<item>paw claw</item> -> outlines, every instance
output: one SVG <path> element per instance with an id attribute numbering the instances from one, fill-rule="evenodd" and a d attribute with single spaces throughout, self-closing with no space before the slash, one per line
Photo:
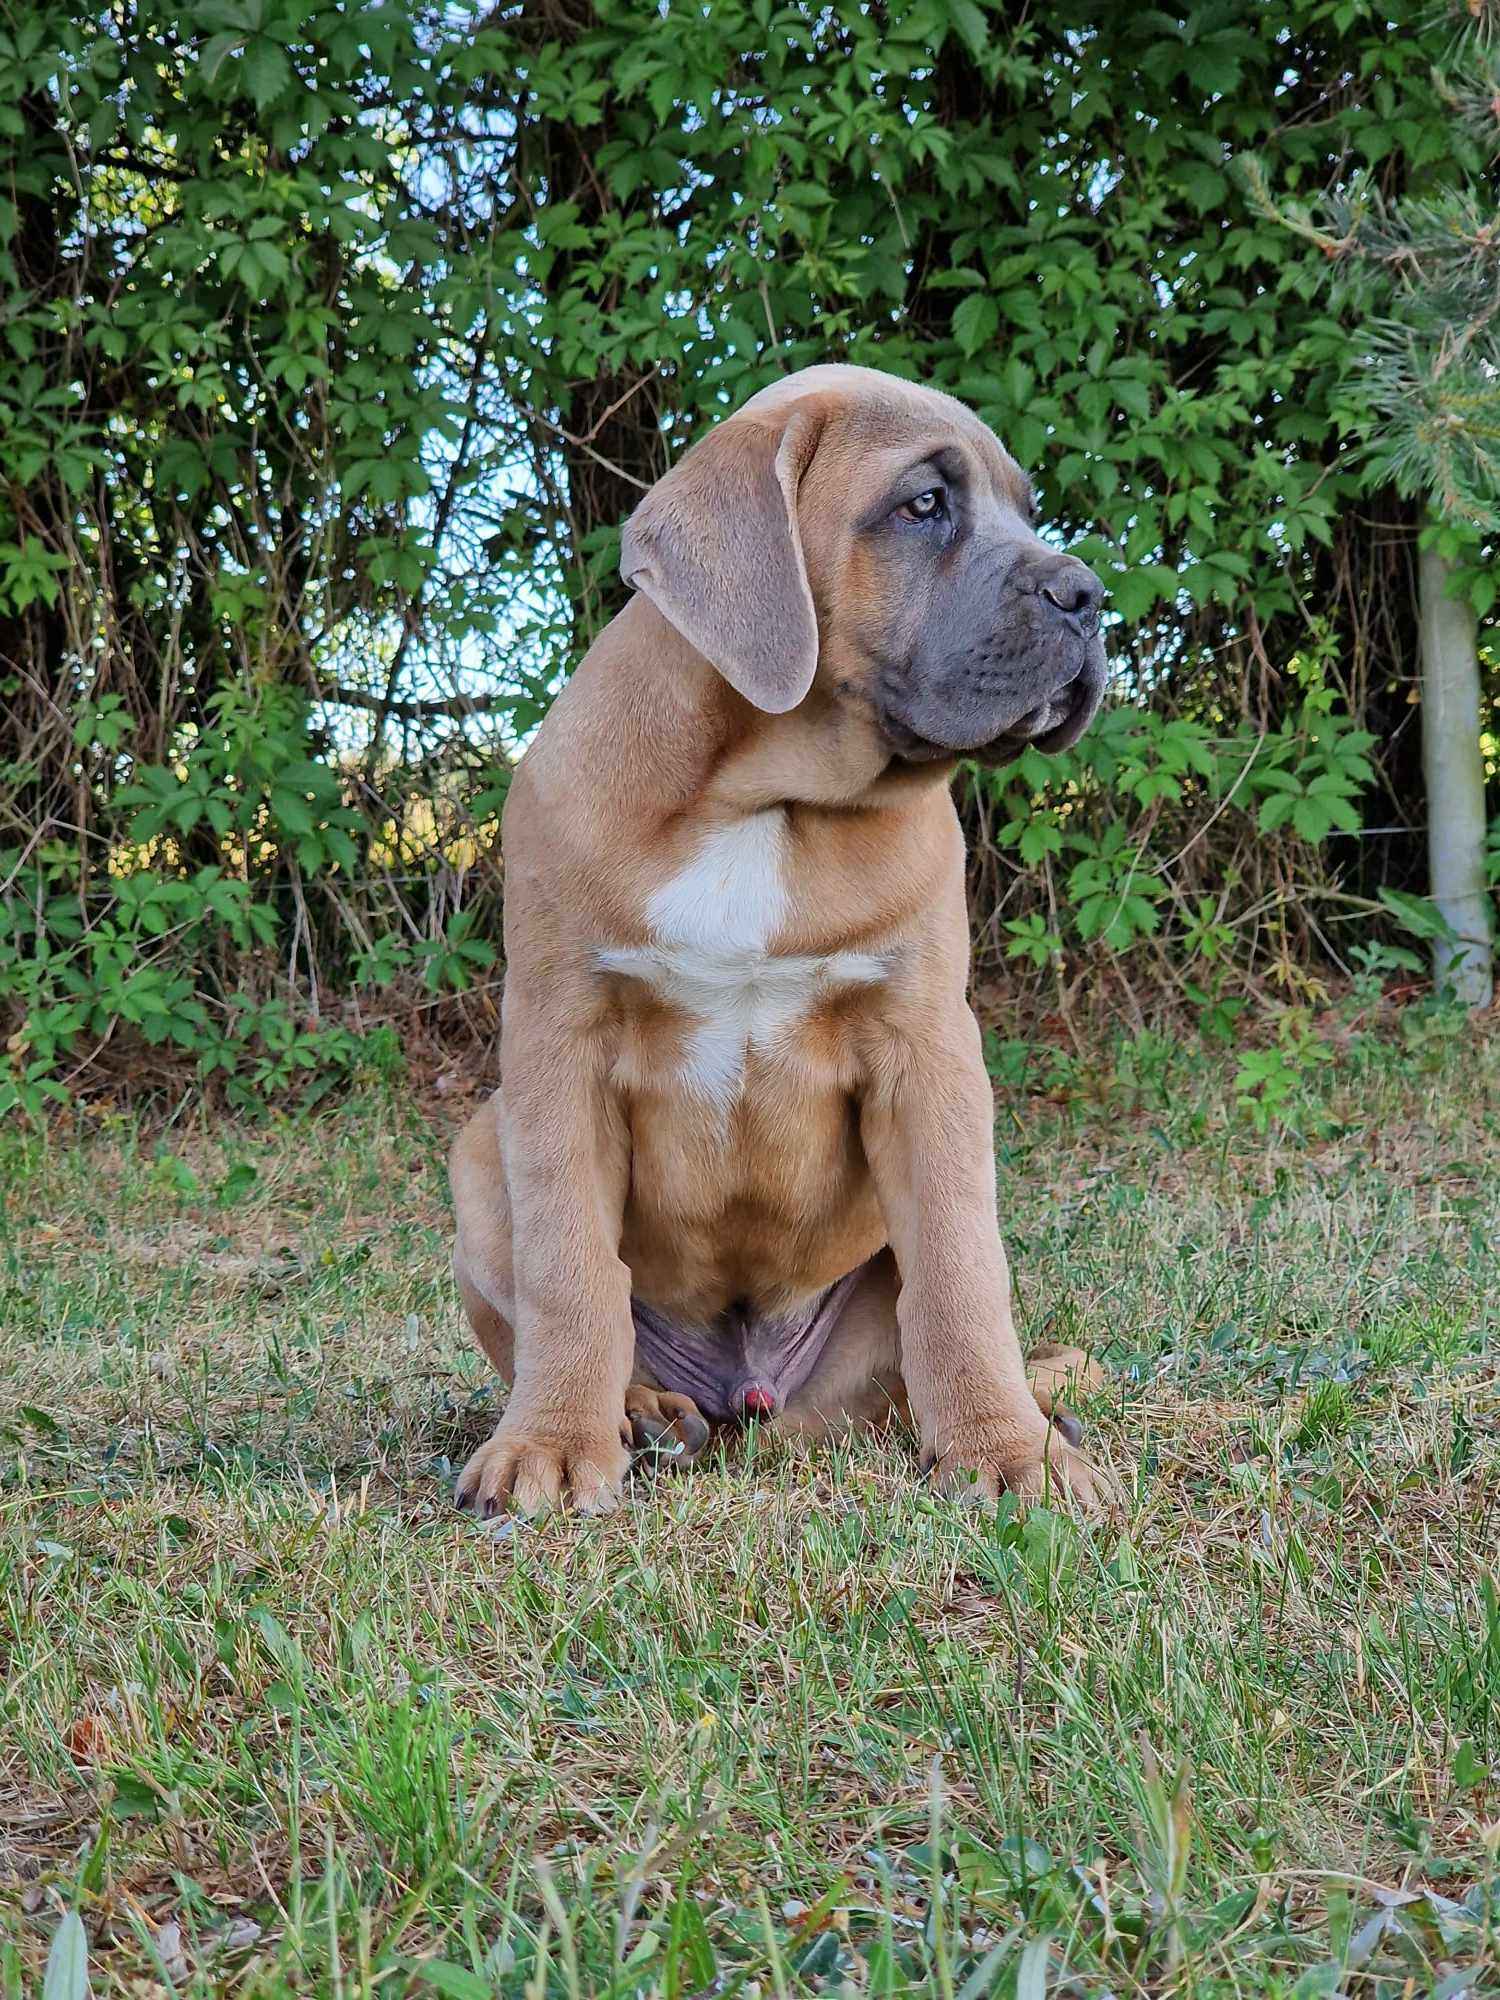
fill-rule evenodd
<path id="1" fill-rule="evenodd" d="M 511 1505 L 523 1514 L 536 1514 L 567 1506 L 584 1513 L 610 1513 L 617 1507 L 628 1455 L 615 1440 L 597 1444 L 578 1440 L 553 1440 L 507 1429 L 503 1422 L 497 1432 L 473 1454 L 456 1485 L 456 1503 L 488 1521 Z"/>
<path id="2" fill-rule="evenodd" d="M 701 1415 L 695 1412 L 679 1420 L 682 1425 L 687 1456 L 693 1459 L 702 1451 L 709 1441 L 711 1434 L 711 1426 Z"/>
<path id="3" fill-rule="evenodd" d="M 1083 1425 L 1076 1415 L 1071 1412 L 1054 1405 L 1051 1415 L 1053 1425 L 1070 1445 L 1077 1446 L 1081 1444 L 1083 1435 Z"/>

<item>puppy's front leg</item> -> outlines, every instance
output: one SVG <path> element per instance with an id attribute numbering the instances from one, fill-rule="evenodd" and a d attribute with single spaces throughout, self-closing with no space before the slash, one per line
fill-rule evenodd
<path id="1" fill-rule="evenodd" d="M 507 1498 L 528 1513 L 567 1503 L 584 1511 L 605 1512 L 616 1507 L 630 1456 L 620 1432 L 634 1354 L 629 1272 L 618 1255 L 628 1171 L 628 1135 L 608 1114 L 600 1037 L 587 1026 L 559 1034 L 555 1007 L 540 1009 L 514 972 L 506 994 L 502 1034 L 504 1098 L 500 1144 L 511 1208 L 514 1287 L 514 1379 L 506 1412 L 492 1438 L 474 1454 L 459 1479 L 458 1498 L 481 1514 L 494 1512 Z"/>
<path id="2" fill-rule="evenodd" d="M 1101 1508 L 1115 1497 L 1114 1485 L 1048 1424 L 1031 1392 L 1011 1313 L 1009 1273 L 998 1225 L 993 1144 L 993 1100 L 976 1022 L 966 1006 L 941 1035 L 927 1022 L 909 1022 L 893 1037 L 862 1111 L 862 1135 L 902 1278 L 897 1310 L 903 1375 L 927 1461 L 944 1489 L 993 1500 L 1003 1487 L 1025 1500 L 1040 1499 L 1052 1488 L 1069 1491 L 1087 1511 Z"/>

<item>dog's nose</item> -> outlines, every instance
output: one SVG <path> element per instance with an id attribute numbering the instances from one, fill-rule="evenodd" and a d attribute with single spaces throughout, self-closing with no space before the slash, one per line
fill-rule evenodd
<path id="1" fill-rule="evenodd" d="M 1105 595 L 1104 587 L 1090 569 L 1076 558 L 1062 557 L 1039 582 L 1039 593 L 1061 612 L 1084 624 L 1097 620 Z"/>

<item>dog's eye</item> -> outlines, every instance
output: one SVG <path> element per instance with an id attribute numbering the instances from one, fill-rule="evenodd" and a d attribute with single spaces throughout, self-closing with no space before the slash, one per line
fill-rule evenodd
<path id="1" fill-rule="evenodd" d="M 924 522 L 943 518 L 947 511 L 946 495 L 940 486 L 925 491 L 899 506 L 896 511 L 900 517 L 917 522 Z"/>

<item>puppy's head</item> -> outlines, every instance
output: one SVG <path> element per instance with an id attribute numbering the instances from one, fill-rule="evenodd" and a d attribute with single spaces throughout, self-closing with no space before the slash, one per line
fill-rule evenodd
<path id="1" fill-rule="evenodd" d="M 697 445 L 648 494 L 625 527 L 621 571 L 749 701 L 772 714 L 795 708 L 816 682 L 864 709 L 895 757 L 913 763 L 1008 756 L 1027 741 L 1053 751 L 1074 742 L 1098 710 L 1106 678 L 1100 623 L 1103 588 L 1085 564 L 1048 546 L 1035 534 L 1029 482 L 995 437 L 970 411 L 941 393 L 866 369 L 823 365 L 765 389 Z"/>

